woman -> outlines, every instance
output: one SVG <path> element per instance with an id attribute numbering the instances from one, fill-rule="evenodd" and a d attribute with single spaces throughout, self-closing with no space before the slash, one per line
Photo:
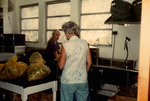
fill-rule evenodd
<path id="1" fill-rule="evenodd" d="M 62 28 L 65 33 L 66 37 L 69 40 L 65 42 L 64 42 L 61 47 L 61 55 L 56 52 L 55 53 L 58 63 L 59 68 L 62 69 L 63 69 L 61 77 L 61 88 L 60 86 L 61 94 L 61 101 L 73 101 L 73 97 L 75 94 L 77 101 L 87 101 L 88 99 L 89 91 L 88 86 L 88 82 L 87 78 L 88 72 L 92 63 L 90 50 L 86 41 L 81 39 L 78 37 L 77 36 L 78 32 L 78 28 L 76 24 L 74 22 L 70 21 L 69 21 L 62 26 Z"/>
<path id="2" fill-rule="evenodd" d="M 51 77 L 55 77 L 56 75 L 56 69 L 55 58 L 56 60 L 54 53 L 55 52 L 57 51 L 59 54 L 61 53 L 59 44 L 58 43 L 59 37 L 60 39 L 60 34 L 61 34 L 59 30 L 58 31 L 57 29 L 53 31 L 52 36 L 49 40 L 45 51 L 45 58 L 44 58 L 46 62 L 46 65 L 50 67 L 51 71 Z"/>

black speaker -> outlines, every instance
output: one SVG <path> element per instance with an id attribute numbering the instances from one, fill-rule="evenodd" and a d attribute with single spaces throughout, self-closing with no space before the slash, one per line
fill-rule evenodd
<path id="1" fill-rule="evenodd" d="M 23 34 L 4 34 L 4 46 L 14 46 L 25 45 L 25 35 Z"/>

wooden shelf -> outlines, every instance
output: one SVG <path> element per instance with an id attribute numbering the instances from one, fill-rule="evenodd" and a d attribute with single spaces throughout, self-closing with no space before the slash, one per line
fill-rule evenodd
<path id="1" fill-rule="evenodd" d="M 118 24 L 122 25 L 127 24 L 140 24 L 142 22 L 138 21 L 132 21 L 128 22 L 118 21 L 114 21 L 111 15 L 104 23 L 107 24 Z"/>

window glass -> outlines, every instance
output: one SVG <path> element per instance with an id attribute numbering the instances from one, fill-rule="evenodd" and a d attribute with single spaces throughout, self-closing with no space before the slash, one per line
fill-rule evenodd
<path id="1" fill-rule="evenodd" d="M 25 40 L 28 42 L 38 42 L 38 31 L 22 31 L 21 34 L 25 34 Z"/>
<path id="2" fill-rule="evenodd" d="M 27 20 L 22 20 L 21 24 L 22 22 L 22 30 L 27 29 L 38 29 L 38 19 L 29 19 Z"/>
<path id="3" fill-rule="evenodd" d="M 97 31 L 93 30 L 87 30 L 85 31 L 81 31 L 81 36 L 79 36 L 83 39 L 87 40 L 88 43 L 96 45 L 95 44 L 107 45 L 111 45 L 112 43 L 110 39 L 112 38 L 112 35 L 110 33 L 112 32 L 108 30 L 101 30 Z"/>
<path id="4" fill-rule="evenodd" d="M 21 14 L 22 18 L 29 18 L 34 17 L 38 17 L 38 6 L 33 6 L 31 7 L 26 7 L 21 9 Z"/>
<path id="5" fill-rule="evenodd" d="M 110 17 L 110 14 L 95 14 L 93 15 L 85 15 L 81 16 L 81 22 L 82 20 L 81 24 L 81 28 L 83 29 L 87 28 L 85 29 L 101 29 L 99 28 L 103 29 L 107 29 L 112 27 L 112 26 L 108 24 L 104 24 L 104 22 L 108 19 L 106 18 Z"/>
<path id="6" fill-rule="evenodd" d="M 81 8 L 83 8 L 81 10 L 82 14 L 85 13 L 93 13 L 106 12 L 110 12 L 110 7 L 112 0 L 82 0 L 82 4 Z"/>
<path id="7" fill-rule="evenodd" d="M 49 3 L 48 8 L 47 12 L 48 16 L 52 16 L 65 15 L 70 15 L 70 2 L 66 2 L 68 3 L 64 3 L 50 4 Z"/>
<path id="8" fill-rule="evenodd" d="M 47 28 L 50 29 L 61 29 L 61 26 L 66 22 L 70 20 L 70 17 L 56 17 L 52 18 L 48 18 L 47 21 Z"/>

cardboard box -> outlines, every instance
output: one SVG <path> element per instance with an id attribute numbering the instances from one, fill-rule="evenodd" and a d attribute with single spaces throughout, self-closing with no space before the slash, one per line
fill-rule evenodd
<path id="1" fill-rule="evenodd" d="M 51 93 L 37 92 L 39 93 L 35 93 L 30 95 L 29 94 L 28 101 L 53 101 L 53 94 Z"/>
<path id="2" fill-rule="evenodd" d="M 10 93 L 10 100 L 8 101 L 21 101 L 21 95 L 16 93 Z"/>
<path id="3" fill-rule="evenodd" d="M 107 99 L 107 101 L 116 101 L 116 95 L 114 96 L 110 97 L 112 98 Z"/>
<path id="4" fill-rule="evenodd" d="M 106 101 L 137 101 L 137 99 L 132 97 L 124 96 L 117 95 L 113 96 Z"/>
<path id="5" fill-rule="evenodd" d="M 136 98 L 124 96 L 116 95 L 116 101 L 137 101 L 137 99 Z"/>

